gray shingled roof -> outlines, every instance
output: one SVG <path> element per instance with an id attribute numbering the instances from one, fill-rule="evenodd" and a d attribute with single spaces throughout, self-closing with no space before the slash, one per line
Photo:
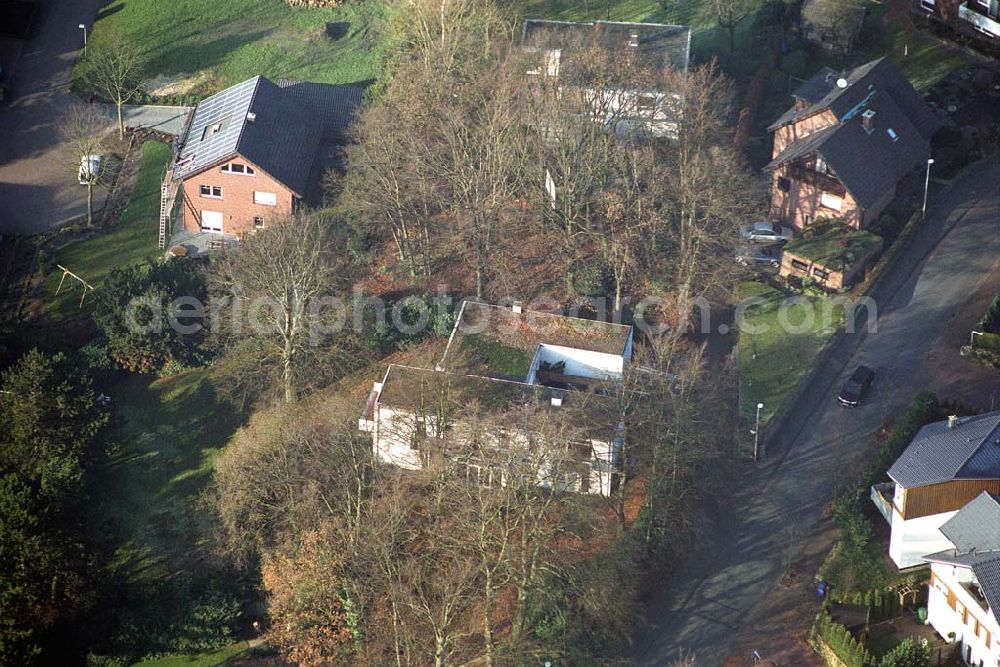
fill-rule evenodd
<path id="1" fill-rule="evenodd" d="M 1000 553 L 996 553 L 994 558 L 982 561 L 972 565 L 972 570 L 994 616 L 1000 619 Z"/>
<path id="2" fill-rule="evenodd" d="M 903 74 L 889 59 L 883 57 L 857 67 L 841 76 L 848 82 L 846 88 L 833 85 L 822 98 L 809 106 L 801 109 L 791 107 L 768 128 L 773 131 L 781 126 L 828 109 L 832 111 L 837 118 L 841 119 L 862 103 L 873 89 L 888 94 L 925 139 L 929 140 L 940 124 L 933 113 Z"/>
<path id="3" fill-rule="evenodd" d="M 187 132 L 183 138 L 175 172 L 176 176 L 183 178 L 239 155 L 286 186 L 300 197 L 304 195 L 321 140 L 328 127 L 342 134 L 360 102 L 360 90 L 353 86 L 326 87 L 322 84 L 298 84 L 286 81 L 282 88 L 260 75 L 208 97 L 197 105 Z M 336 102 L 320 113 L 325 101 L 329 103 Z M 255 116 L 252 122 L 247 119 L 250 112 Z"/>
<path id="4" fill-rule="evenodd" d="M 1000 411 L 962 418 L 958 426 L 950 430 L 947 421 L 934 422 L 923 427 L 887 473 L 891 479 L 905 488 L 911 488 L 956 479 L 983 479 L 1000 478 Z"/>
<path id="5" fill-rule="evenodd" d="M 984 492 L 967 504 L 940 527 L 940 532 L 956 547 L 922 557 L 925 561 L 942 563 L 971 569 L 994 615 L 1000 616 L 1000 497 Z"/>
<path id="6" fill-rule="evenodd" d="M 939 528 L 941 532 L 960 552 L 981 551 L 1000 551 L 1000 498 L 984 492 L 967 504 Z"/>
<path id="7" fill-rule="evenodd" d="M 643 23 L 603 21 L 583 22 L 572 22 L 529 18 L 524 21 L 522 42 L 525 46 L 550 49 L 564 49 L 579 44 L 599 44 L 610 53 L 625 53 L 632 33 L 638 36 L 638 50 L 646 64 L 667 67 L 676 71 L 686 72 L 688 68 L 691 32 L 689 26 Z"/>
<path id="8" fill-rule="evenodd" d="M 278 86 L 291 95 L 293 99 L 322 123 L 324 137 L 335 140 L 343 140 L 347 135 L 349 126 L 362 102 L 364 90 L 361 86 L 343 84 L 339 85 L 295 81 L 282 79 L 278 81 Z"/>
<path id="9" fill-rule="evenodd" d="M 841 182 L 863 208 L 871 207 L 902 178 L 923 163 L 929 153 L 929 143 L 901 110 L 890 95 L 883 91 L 877 91 L 854 113 L 845 116 L 842 122 L 821 130 L 793 143 L 769 164 L 768 169 L 792 162 L 814 152 L 820 154 Z M 874 111 L 873 126 L 874 130 L 870 133 L 863 128 L 861 113 L 864 109 Z"/>
<path id="10" fill-rule="evenodd" d="M 817 103 L 833 90 L 839 77 L 836 71 L 829 67 L 825 66 L 811 78 L 796 89 L 793 93 L 793 97 L 803 100 L 811 105 Z"/>

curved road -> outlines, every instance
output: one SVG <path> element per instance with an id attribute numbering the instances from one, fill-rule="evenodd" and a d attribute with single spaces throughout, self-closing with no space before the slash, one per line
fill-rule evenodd
<path id="1" fill-rule="evenodd" d="M 993 158 L 966 170 L 939 198 L 911 244 L 873 294 L 880 310 L 876 331 L 841 336 L 825 362 L 814 391 L 804 396 L 763 464 L 748 476 L 745 486 L 731 497 L 692 549 L 691 557 L 647 612 L 648 626 L 638 633 L 632 658 L 637 665 L 666 665 L 682 651 L 695 654 L 699 667 L 721 666 L 743 636 L 751 634 L 769 593 L 777 588 L 789 555 L 816 534 L 826 504 L 881 422 L 909 403 L 915 392 L 935 384 L 925 367 L 936 342 L 947 334 L 954 315 L 1000 263 L 1000 158 Z M 864 405 L 851 411 L 840 408 L 833 396 L 842 379 L 860 362 L 877 369 L 876 386 Z"/>

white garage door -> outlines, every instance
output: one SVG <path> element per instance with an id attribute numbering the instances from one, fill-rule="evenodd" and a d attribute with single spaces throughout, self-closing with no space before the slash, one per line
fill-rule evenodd
<path id="1" fill-rule="evenodd" d="M 204 210 L 201 213 L 201 227 L 202 231 L 223 233 L 223 214 L 224 213 Z"/>

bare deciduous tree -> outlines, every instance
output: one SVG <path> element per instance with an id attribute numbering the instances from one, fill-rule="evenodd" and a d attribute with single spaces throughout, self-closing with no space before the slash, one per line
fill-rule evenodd
<path id="1" fill-rule="evenodd" d="M 730 52 L 735 52 L 735 32 L 740 23 L 753 13 L 760 4 L 760 0 L 710 0 L 703 5 L 702 10 L 706 17 L 715 20 L 719 27 L 727 32 Z"/>
<path id="2" fill-rule="evenodd" d="M 103 183 L 108 159 L 102 154 L 106 144 L 105 135 L 109 128 L 109 122 L 93 106 L 79 104 L 70 107 L 60 123 L 59 129 L 61 137 L 71 149 L 73 159 L 68 165 L 79 179 L 87 188 L 87 227 L 93 227 L 93 210 L 94 188 Z"/>
<path id="3" fill-rule="evenodd" d="M 96 45 L 88 50 L 84 65 L 85 79 L 100 96 L 116 105 L 119 133 L 120 137 L 124 137 L 125 127 L 122 110 L 123 106 L 138 99 L 142 90 L 142 81 L 141 77 L 143 64 L 140 52 L 137 46 L 130 42 L 114 42 L 101 46 Z"/>
<path id="4" fill-rule="evenodd" d="M 211 283 L 214 296 L 230 307 L 218 320 L 220 336 L 235 341 L 255 340 L 260 344 L 247 349 L 257 354 L 246 360 L 260 366 L 279 365 L 283 399 L 290 403 L 298 397 L 304 379 L 312 369 L 332 355 L 344 362 L 342 343 L 350 339 L 343 312 L 338 313 L 327 298 L 348 294 L 351 276 L 343 228 L 317 214 L 305 214 L 277 221 L 266 229 L 247 238 L 239 251 L 222 256 L 212 264 Z M 337 333 L 331 345 L 330 333 Z"/>

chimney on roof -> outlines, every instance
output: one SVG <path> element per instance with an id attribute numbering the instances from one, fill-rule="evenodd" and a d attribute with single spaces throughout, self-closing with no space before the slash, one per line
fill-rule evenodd
<path id="1" fill-rule="evenodd" d="M 248 112 L 246 118 L 247 122 L 251 124 L 255 122 L 256 118 L 256 113 L 254 112 Z"/>
<path id="2" fill-rule="evenodd" d="M 628 47 L 634 49 L 638 48 L 639 44 L 639 36 L 637 32 L 631 32 L 629 36 L 628 43 Z"/>
<path id="3" fill-rule="evenodd" d="M 948 417 L 948 428 L 953 429 L 957 428 L 959 424 L 959 419 L 957 415 L 952 415 Z"/>
<path id="4" fill-rule="evenodd" d="M 551 396 L 551 405 L 554 407 L 561 407 L 563 401 L 562 397 L 555 396 Z"/>
<path id="5" fill-rule="evenodd" d="M 862 114 L 862 124 L 865 131 L 870 134 L 874 131 L 874 127 L 873 120 L 876 114 L 874 110 L 870 109 L 866 109 Z"/>

